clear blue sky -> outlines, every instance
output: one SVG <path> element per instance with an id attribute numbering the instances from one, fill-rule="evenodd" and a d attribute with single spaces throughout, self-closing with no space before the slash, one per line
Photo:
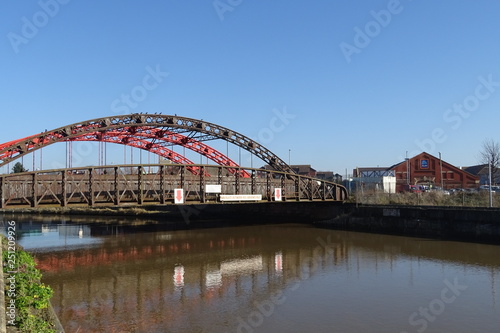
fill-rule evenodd
<path id="1" fill-rule="evenodd" d="M 203 119 L 228 127 L 256 139 L 287 161 L 290 154 L 292 164 L 310 164 L 318 170 L 331 170 L 343 174 L 357 166 L 388 166 L 401 161 L 407 151 L 413 155 L 425 150 L 436 155 L 441 151 L 445 160 L 458 166 L 477 164 L 481 144 L 487 137 L 499 141 L 500 96 L 500 2 L 492 0 L 476 1 L 387 0 L 381 1 L 322 0 L 312 1 L 213 0 L 201 1 L 125 1 L 42 0 L 38 1 L 2 1 L 0 13 L 0 92 L 0 108 L 3 118 L 0 143 L 84 120 L 130 112 L 159 112 Z M 140 92 L 149 73 L 157 71 L 156 78 L 148 77 L 146 95 L 139 95 L 127 105 L 120 97 Z M 60 149 L 45 152 L 44 161 L 62 158 Z M 83 164 L 97 163 L 96 150 Z M 236 150 L 230 150 L 230 158 L 238 159 Z M 253 160 L 254 167 L 261 163 Z"/>

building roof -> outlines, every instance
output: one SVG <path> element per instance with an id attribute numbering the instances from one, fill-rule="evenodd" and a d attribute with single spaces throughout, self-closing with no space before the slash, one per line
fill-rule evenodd
<path id="1" fill-rule="evenodd" d="M 468 167 L 464 167 L 463 170 L 474 175 L 478 176 L 484 174 L 488 174 L 488 165 L 486 164 L 480 164 L 482 165 L 477 165 Z"/>
<path id="2" fill-rule="evenodd" d="M 311 165 L 290 165 L 291 168 L 295 170 L 299 173 L 309 173 L 311 170 L 315 172 L 316 170 L 311 167 Z"/>
<path id="3" fill-rule="evenodd" d="M 357 167 L 353 172 L 353 176 L 356 177 L 360 177 L 364 176 L 371 177 L 377 177 L 386 176 L 387 174 L 391 169 L 390 167 Z"/>
<path id="4" fill-rule="evenodd" d="M 476 177 L 476 174 L 472 173 L 464 168 L 460 168 L 453 165 L 441 159 L 443 166 L 447 166 L 449 168 L 456 169 L 467 173 L 471 175 L 472 176 Z M 409 159 L 409 160 L 413 160 L 425 155 L 437 160 L 440 160 L 440 158 L 426 152 L 422 152 L 422 153 L 416 155 L 410 158 Z M 406 162 L 406 160 L 405 160 L 390 167 L 389 169 L 393 169 L 402 164 Z"/>

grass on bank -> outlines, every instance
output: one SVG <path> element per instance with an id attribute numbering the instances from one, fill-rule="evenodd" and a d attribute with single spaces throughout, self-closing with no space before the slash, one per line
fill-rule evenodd
<path id="1" fill-rule="evenodd" d="M 14 242 L 8 243 L 8 239 L 2 236 L 2 246 L 3 266 L 5 289 L 5 307 L 8 313 L 14 314 L 9 308 L 14 304 L 15 306 L 15 315 L 7 316 L 7 332 L 40 333 L 51 333 L 56 332 L 49 309 L 49 302 L 54 290 L 40 282 L 42 276 L 40 272 L 36 267 L 35 261 L 33 257 L 16 244 L 14 250 L 12 246 Z"/>
<path id="2" fill-rule="evenodd" d="M 489 207 L 489 197 L 487 192 L 473 193 L 462 192 L 453 194 L 444 194 L 443 192 L 435 191 L 420 193 L 413 193 L 409 192 L 399 193 L 384 193 L 380 191 L 360 191 L 350 196 L 348 202 L 365 204 L 384 205 L 402 205 L 417 206 L 421 205 L 426 206 L 438 206 L 461 207 Z M 493 196 L 493 207 L 500 208 L 500 194 L 496 192 Z"/>

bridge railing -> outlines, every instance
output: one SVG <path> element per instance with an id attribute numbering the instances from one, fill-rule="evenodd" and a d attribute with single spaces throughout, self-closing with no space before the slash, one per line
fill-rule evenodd
<path id="1" fill-rule="evenodd" d="M 281 201 L 302 201 L 306 200 L 343 201 L 347 198 L 346 188 L 335 183 L 290 173 L 260 169 L 197 164 L 189 165 L 165 164 L 136 165 L 113 165 L 59 169 L 0 175 L 0 208 L 28 206 L 32 207 L 47 206 L 89 205 L 87 206 L 109 205 L 169 204 L 175 201 L 175 189 L 183 189 L 185 203 L 202 203 L 219 201 L 218 194 L 207 193 L 206 185 L 220 185 L 220 194 L 232 194 L 236 195 L 259 194 L 263 201 L 274 201 L 274 188 L 281 189 Z"/>

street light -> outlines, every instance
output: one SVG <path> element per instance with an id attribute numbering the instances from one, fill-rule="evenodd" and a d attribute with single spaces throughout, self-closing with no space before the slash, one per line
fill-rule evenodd
<path id="1" fill-rule="evenodd" d="M 489 172 L 489 185 L 488 189 L 489 195 L 489 207 L 492 208 L 493 206 L 492 189 L 492 160 L 490 160 L 489 162 L 488 160 Z"/>
<path id="2" fill-rule="evenodd" d="M 444 181 L 443 176 L 442 161 L 441 152 L 439 152 L 440 166 L 440 174 L 441 186 L 441 190 L 444 191 Z"/>

